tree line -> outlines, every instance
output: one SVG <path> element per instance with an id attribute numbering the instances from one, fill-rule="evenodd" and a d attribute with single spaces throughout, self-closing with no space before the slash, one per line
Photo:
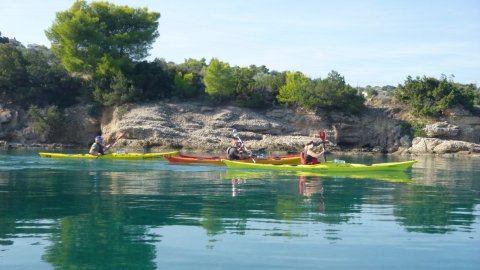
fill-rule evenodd
<path id="1" fill-rule="evenodd" d="M 407 77 L 403 85 L 384 87 L 380 89 L 369 86 L 360 88 L 349 85 L 341 74 L 333 70 L 324 78 L 310 78 L 299 71 L 273 71 L 264 66 L 232 67 L 226 62 L 213 58 L 207 63 L 206 59 L 186 59 L 183 63 L 175 64 L 158 58 L 152 61 L 144 60 L 158 35 L 158 22 L 160 14 L 147 9 L 113 5 L 107 2 L 87 2 L 83 0 L 77 0 L 70 9 L 57 13 L 55 21 L 45 33 L 51 43 L 51 48 L 30 45 L 25 47 L 20 43 L 12 44 L 9 38 L 0 36 L 0 102 L 18 104 L 27 108 L 45 108 L 53 106 L 60 109 L 79 103 L 95 103 L 100 107 L 135 102 L 155 101 L 170 98 L 181 100 L 195 99 L 214 104 L 231 104 L 244 107 L 263 108 L 278 104 L 288 104 L 313 109 L 339 110 L 348 113 L 360 113 L 364 107 L 364 94 L 375 95 L 380 90 L 387 90 L 396 98 L 410 105 L 417 115 L 435 116 L 440 115 L 448 108 L 459 105 L 470 111 L 478 101 L 478 90 L 475 84 L 462 85 L 443 76 L 439 79 L 430 77 Z"/>

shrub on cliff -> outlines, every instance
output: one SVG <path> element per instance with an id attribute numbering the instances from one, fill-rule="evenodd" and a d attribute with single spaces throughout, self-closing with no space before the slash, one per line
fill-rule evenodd
<path id="1" fill-rule="evenodd" d="M 283 74 L 276 72 L 271 72 L 264 66 L 258 66 L 252 65 L 248 67 L 233 67 L 233 74 L 235 85 L 235 103 L 241 107 L 260 108 L 269 107 L 276 101 L 275 97 L 278 93 L 279 88 L 284 82 Z"/>
<path id="2" fill-rule="evenodd" d="M 66 107 L 75 103 L 77 98 L 82 95 L 82 86 L 79 80 L 70 76 L 60 63 L 59 59 L 52 55 L 49 49 L 43 46 L 30 46 L 27 48 L 15 46 L 8 44 L 0 44 L 0 101 L 17 104 L 27 109 L 31 105 L 46 106 L 50 104 L 55 104 L 60 107 Z"/>
<path id="3" fill-rule="evenodd" d="M 37 106 L 33 105 L 29 107 L 27 114 L 30 120 L 34 132 L 37 136 L 46 138 L 48 140 L 55 140 L 54 135 L 63 129 L 63 119 L 60 111 L 57 106 L 51 106 L 47 108 L 42 109 Z"/>
<path id="4" fill-rule="evenodd" d="M 205 75 L 203 79 L 205 86 L 205 92 L 211 97 L 213 101 L 220 103 L 230 99 L 233 96 L 234 92 L 235 83 L 233 75 L 233 71 L 228 63 L 222 62 L 213 57 L 209 64 L 205 69 Z"/>
<path id="5" fill-rule="evenodd" d="M 193 73 L 190 73 L 182 74 L 182 72 L 178 72 L 174 77 L 172 94 L 179 97 L 188 98 L 194 97 L 196 93 L 196 91 L 193 79 L 194 78 Z"/>
<path id="6" fill-rule="evenodd" d="M 395 92 L 395 97 L 400 100 L 410 105 L 414 114 L 424 116 L 438 116 L 444 114 L 445 110 L 453 107 L 457 105 L 461 105 L 466 109 L 472 111 L 476 94 L 474 84 L 462 85 L 448 80 L 444 75 L 439 79 L 424 76 L 423 79 L 417 76 L 414 80 L 411 76 L 408 76 L 404 84 L 399 86 Z"/>
<path id="7" fill-rule="evenodd" d="M 356 90 L 345 82 L 344 78 L 337 71 L 331 71 L 327 78 L 311 80 L 300 72 L 289 72 L 286 76 L 286 83 L 281 87 L 277 98 L 280 103 L 291 103 L 312 109 L 319 108 L 341 111 L 348 113 L 358 113 L 363 109 L 364 97 L 358 94 Z"/>

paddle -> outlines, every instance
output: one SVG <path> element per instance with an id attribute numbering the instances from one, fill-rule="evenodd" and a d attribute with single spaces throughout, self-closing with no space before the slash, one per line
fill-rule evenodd
<path id="1" fill-rule="evenodd" d="M 249 153 L 249 155 L 253 162 L 256 163 L 256 160 L 253 158 L 251 150 L 250 152 L 243 143 L 243 142 L 240 137 L 236 129 L 232 129 L 233 136 L 242 144 L 242 146 L 247 153 Z"/>
<path id="2" fill-rule="evenodd" d="M 104 151 L 106 151 L 112 146 L 116 143 L 117 143 L 117 141 L 124 137 L 126 134 L 127 133 L 123 132 L 119 134 L 118 134 L 115 140 L 112 144 L 108 144 L 107 147 L 106 145 Z M 100 156 L 95 157 L 97 158 Z"/>
<path id="3" fill-rule="evenodd" d="M 124 137 L 126 134 L 127 133 L 123 132 L 119 134 L 118 134 L 115 140 L 112 144 L 108 144 L 105 148 L 105 150 L 107 150 L 112 146 L 117 143 L 117 141 Z"/>
<path id="4" fill-rule="evenodd" d="M 324 129 L 323 130 L 319 132 L 319 135 L 322 142 L 323 148 L 323 153 L 325 162 L 327 162 L 326 153 L 325 147 L 326 133 Z"/>

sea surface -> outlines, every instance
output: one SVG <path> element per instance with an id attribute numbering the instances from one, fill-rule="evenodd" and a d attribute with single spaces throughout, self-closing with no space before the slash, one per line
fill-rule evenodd
<path id="1" fill-rule="evenodd" d="M 143 161 L 44 159 L 39 157 L 35 151 L 0 151 L 0 269 L 230 269 L 456 269 L 480 269 L 480 157 L 449 158 L 429 156 L 411 157 L 418 161 L 411 169 L 399 174 L 372 174 L 328 175 L 281 172 L 229 170 L 223 167 L 208 166 L 174 165 L 159 160 Z M 370 163 L 407 160 L 409 157 L 377 156 L 337 156 L 347 162 Z"/>

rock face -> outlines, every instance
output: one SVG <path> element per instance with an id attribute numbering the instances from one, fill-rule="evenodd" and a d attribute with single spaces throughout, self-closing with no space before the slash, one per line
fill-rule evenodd
<path id="1" fill-rule="evenodd" d="M 436 138 L 430 138 L 416 137 L 412 143 L 412 147 L 408 149 L 409 152 L 415 154 L 422 154 L 426 153 L 431 154 L 441 154 L 463 152 L 476 153 L 480 153 L 480 144 L 477 144 L 463 141 L 449 140 L 444 140 Z"/>
<path id="2" fill-rule="evenodd" d="M 299 109 L 296 110 L 284 107 L 277 107 L 265 110 L 255 110 L 233 107 L 207 107 L 199 103 L 160 103 L 123 105 L 110 111 L 105 111 L 101 123 L 103 132 L 106 137 L 112 139 L 122 132 L 127 134 L 120 144 L 127 147 L 148 149 L 175 148 L 216 151 L 225 149 L 231 139 L 232 129 L 236 129 L 249 148 L 254 149 L 264 148 L 268 150 L 297 151 L 302 148 L 304 143 L 313 139 L 318 140 L 319 131 L 325 129 L 327 133 L 327 139 L 334 149 L 364 149 L 382 152 L 394 152 L 400 146 L 405 144 L 405 139 L 401 135 L 401 122 L 391 118 L 389 110 L 380 109 L 368 109 L 362 115 L 347 115 L 340 113 L 310 112 Z"/>
<path id="3" fill-rule="evenodd" d="M 0 104 L 0 140 L 10 141 L 11 140 L 15 140 L 15 138 L 21 128 L 22 124 L 22 119 L 23 111 L 19 110 L 15 108 L 7 107 Z"/>
<path id="4" fill-rule="evenodd" d="M 459 134 L 460 130 L 458 126 L 447 123 L 449 122 L 444 121 L 442 122 L 437 122 L 433 124 L 427 125 L 424 129 L 425 132 L 427 137 L 432 138 L 454 138 Z"/>
<path id="5" fill-rule="evenodd" d="M 65 110 L 64 117 L 68 120 L 64 122 L 65 127 L 62 132 L 59 136 L 59 140 L 57 142 L 73 144 L 78 144 L 83 146 L 87 146 L 92 143 L 93 143 L 94 139 L 93 135 L 95 135 L 100 131 L 99 125 L 99 121 L 94 118 L 88 114 L 88 106 L 75 106 L 69 108 Z"/>
<path id="6" fill-rule="evenodd" d="M 88 107 L 78 105 L 65 110 L 64 114 L 65 120 L 63 123 L 63 129 L 56 134 L 54 143 L 71 144 L 82 146 L 86 146 L 91 142 L 93 142 L 93 135 L 97 133 L 100 129 L 98 121 L 88 115 L 87 111 Z M 28 121 L 26 114 L 23 109 L 16 107 L 6 108 L 0 105 L 0 140 L 25 144 L 49 143 L 45 138 L 36 134 Z"/>
<path id="7" fill-rule="evenodd" d="M 320 111 L 316 112 L 280 106 L 259 110 L 225 106 L 211 107 L 198 102 L 181 103 L 177 102 L 159 102 L 144 104 L 128 104 L 103 110 L 102 115 L 95 118 L 88 115 L 89 105 L 75 106 L 64 111 L 65 128 L 55 136 L 55 143 L 71 144 L 87 148 L 93 141 L 94 137 L 100 130 L 108 143 L 114 142 L 118 134 L 125 133 L 124 137 L 114 145 L 118 148 L 152 151 L 176 149 L 219 152 L 225 150 L 232 137 L 232 129 L 236 129 L 248 148 L 253 149 L 265 149 L 269 151 L 285 151 L 298 152 L 307 141 L 314 140 L 319 141 L 319 131 L 326 130 L 329 150 L 393 153 L 450 153 L 462 151 L 472 153 L 477 153 L 480 140 L 480 116 L 473 114 L 466 115 L 452 114 L 442 121 L 425 126 L 425 131 L 428 138 L 417 138 L 412 141 L 405 132 L 406 121 L 411 120 L 402 115 L 406 110 L 391 102 L 385 95 L 380 101 L 370 100 L 367 104 L 367 108 L 358 115 Z M 26 144 L 44 142 L 44 138 L 35 137 L 22 109 L 0 107 L 0 139 L 4 145 L 13 141 Z"/>

